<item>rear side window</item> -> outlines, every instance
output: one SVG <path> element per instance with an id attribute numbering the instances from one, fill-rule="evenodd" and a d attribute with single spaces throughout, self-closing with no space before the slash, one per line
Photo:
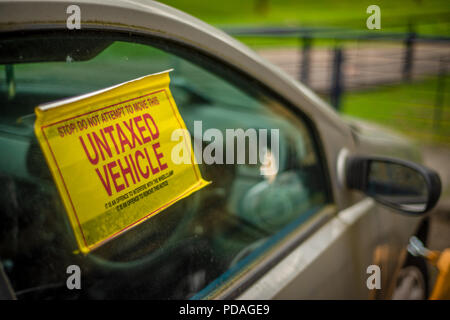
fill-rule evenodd
<path id="1" fill-rule="evenodd" d="M 120 40 L 88 38 L 88 42 L 70 47 L 56 40 L 41 43 L 53 47 L 54 55 L 39 54 L 46 51 L 16 39 L 1 42 L 1 47 L 6 54 L 1 58 L 0 75 L 0 181 L 4 191 L 0 195 L 0 258 L 18 298 L 84 298 L 103 299 L 107 298 L 192 299 L 209 297 L 246 272 L 296 228 L 304 223 L 330 201 L 323 167 L 310 131 L 304 121 L 287 110 L 286 106 L 248 82 L 234 81 L 234 73 L 219 63 L 206 67 L 193 62 L 195 54 L 183 54 L 183 58 L 173 53 L 169 44 L 155 46 Z M 261 165 L 244 163 L 203 163 L 199 165 L 205 179 L 213 183 L 85 256 L 76 252 L 76 243 L 61 201 L 33 131 L 35 118 L 34 107 L 41 103 L 86 93 L 174 67 L 171 76 L 171 91 L 192 137 L 205 150 L 213 138 L 203 136 L 209 128 L 226 138 L 226 129 L 266 130 L 270 146 L 272 129 L 279 131 L 278 173 L 261 175 Z M 78 265 L 81 271 L 82 290 L 68 290 L 66 286 L 68 265 Z M 34 52 L 20 55 L 25 49 Z M 226 79 L 216 74 L 227 74 Z"/>

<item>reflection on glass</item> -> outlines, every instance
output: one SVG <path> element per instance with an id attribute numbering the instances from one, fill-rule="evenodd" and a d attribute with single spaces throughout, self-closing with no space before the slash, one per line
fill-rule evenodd
<path id="1" fill-rule="evenodd" d="M 420 212 L 425 210 L 428 196 L 428 192 L 426 182 L 421 173 L 412 168 L 400 164 L 383 161 L 371 161 L 369 165 L 369 169 L 367 189 L 368 194 L 375 197 L 379 200 L 389 204 L 397 206 L 399 209 Z"/>

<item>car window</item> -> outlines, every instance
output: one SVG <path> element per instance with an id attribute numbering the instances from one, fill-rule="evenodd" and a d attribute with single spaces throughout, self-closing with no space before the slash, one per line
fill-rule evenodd
<path id="1" fill-rule="evenodd" d="M 293 230 L 309 219 L 330 201 L 322 161 L 319 157 L 310 127 L 298 115 L 288 111 L 287 106 L 251 81 L 240 81 L 240 74 L 220 62 L 203 63 L 207 58 L 187 49 L 179 54 L 163 41 L 147 44 L 135 43 L 133 39 L 107 40 L 90 35 L 87 41 L 66 43 L 57 39 L 37 44 L 32 41 L 13 39 L 1 42 L 0 97 L 0 181 L 4 191 L 0 195 L 0 258 L 18 298 L 110 298 L 195 299 L 209 296 L 249 270 L 259 258 L 265 255 Z M 35 118 L 34 109 L 38 104 L 89 92 L 172 68 L 170 89 L 193 140 L 204 148 L 209 145 L 195 129 L 201 120 L 202 133 L 212 128 L 224 134 L 227 129 L 265 129 L 271 146 L 271 129 L 278 129 L 278 173 L 261 174 L 262 164 L 213 163 L 199 165 L 204 178 L 213 183 L 86 255 L 76 253 L 76 243 L 61 201 L 33 131 Z M 68 265 L 80 265 L 83 290 L 68 290 L 66 286 Z"/>

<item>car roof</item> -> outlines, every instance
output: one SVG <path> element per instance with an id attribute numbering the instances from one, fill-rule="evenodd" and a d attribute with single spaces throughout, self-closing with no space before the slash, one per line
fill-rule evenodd
<path id="1" fill-rule="evenodd" d="M 308 88 L 292 78 L 240 42 L 231 37 L 222 31 L 192 16 L 164 4 L 153 1 L 135 0 L 82 0 L 76 2 L 81 12 L 81 29 L 95 29 L 127 31 L 137 32 L 160 37 L 183 43 L 203 51 L 216 58 L 224 61 L 271 88 L 300 109 L 316 122 L 320 121 L 322 125 L 330 126 L 345 135 L 349 134 L 349 128 L 335 111 Z M 66 11 L 68 6 L 74 4 L 71 0 L 0 0 L 0 32 L 31 30 L 65 29 L 68 15 Z"/>

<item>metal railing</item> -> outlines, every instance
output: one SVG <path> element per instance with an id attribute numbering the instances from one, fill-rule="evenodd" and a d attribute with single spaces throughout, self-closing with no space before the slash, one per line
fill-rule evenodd
<path id="1" fill-rule="evenodd" d="M 407 82 L 429 75 L 438 75 L 434 116 L 434 125 L 439 127 L 439 122 L 442 116 L 442 109 L 445 91 L 445 80 L 450 59 L 450 37 L 445 36 L 421 35 L 412 31 L 403 33 L 362 30 L 358 31 L 340 28 L 314 27 L 235 27 L 231 28 L 223 28 L 224 31 L 243 40 L 247 38 L 264 38 L 276 41 L 288 39 L 297 39 L 299 44 L 298 48 L 291 51 L 291 58 L 278 62 L 273 62 L 311 88 L 322 94 L 327 95 L 332 106 L 340 110 L 342 97 L 345 91 L 370 88 L 383 84 Z M 317 49 L 313 44 L 318 40 L 325 40 L 331 42 L 332 46 L 326 48 L 322 45 Z M 378 48 L 390 44 L 392 48 L 388 47 L 384 50 L 369 50 L 366 45 L 374 43 Z M 320 52 L 324 57 L 320 59 L 314 59 Z M 366 47 L 362 46 L 353 47 L 355 43 L 359 44 L 364 43 Z"/>

